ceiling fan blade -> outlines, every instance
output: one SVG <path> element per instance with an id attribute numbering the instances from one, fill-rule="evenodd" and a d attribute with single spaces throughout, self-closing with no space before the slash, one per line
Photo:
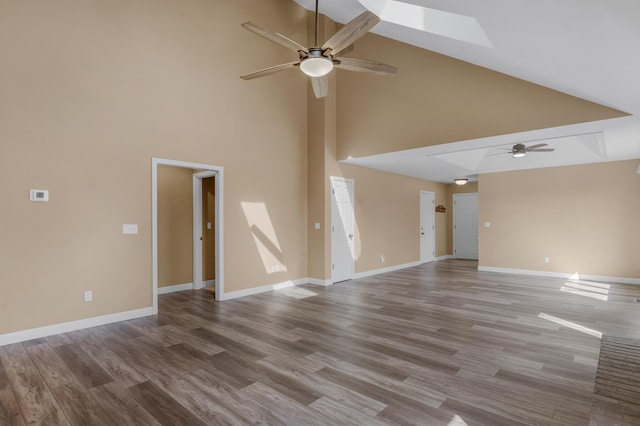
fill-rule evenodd
<path id="1" fill-rule="evenodd" d="M 533 145 L 525 148 L 529 151 L 549 145 L 546 143 L 541 143 L 539 144 Z"/>
<path id="2" fill-rule="evenodd" d="M 380 21 L 379 17 L 369 11 L 366 11 L 348 23 L 324 43 L 323 50 L 330 49 L 332 55 L 336 55 L 360 38 Z"/>
<path id="3" fill-rule="evenodd" d="M 350 71 L 363 72 L 370 72 L 382 75 L 394 75 L 397 71 L 396 67 L 374 61 L 352 58 L 342 58 L 336 58 L 335 68 L 338 68 Z"/>
<path id="4" fill-rule="evenodd" d="M 260 70 L 247 74 L 241 76 L 242 79 L 247 80 L 253 79 L 261 77 L 281 71 L 286 69 L 295 67 L 300 65 L 300 61 L 295 61 L 297 62 L 292 62 L 271 67 Z"/>
<path id="5" fill-rule="evenodd" d="M 327 76 L 321 77 L 314 77 L 311 79 L 312 85 L 316 98 L 323 98 L 327 96 L 329 88 L 329 80 Z"/>
<path id="6" fill-rule="evenodd" d="M 556 150 L 552 148 L 539 148 L 537 149 L 527 149 L 528 152 L 551 152 Z"/>
<path id="7" fill-rule="evenodd" d="M 307 48 L 294 41 L 279 33 L 274 32 L 261 27 L 254 23 L 249 21 L 242 24 L 242 27 L 258 35 L 278 44 L 295 52 L 301 52 L 308 53 Z"/>

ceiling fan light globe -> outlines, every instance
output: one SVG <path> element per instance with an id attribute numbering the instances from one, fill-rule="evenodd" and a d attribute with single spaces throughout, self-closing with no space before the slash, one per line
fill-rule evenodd
<path id="1" fill-rule="evenodd" d="M 520 158 L 526 156 L 526 152 L 522 151 L 518 151 L 513 153 L 513 158 Z"/>
<path id="2" fill-rule="evenodd" d="M 311 77 L 322 77 L 328 74 L 332 71 L 333 67 L 333 62 L 327 58 L 321 57 L 312 57 L 303 60 L 300 64 L 300 69 L 307 75 Z"/>
<path id="3" fill-rule="evenodd" d="M 465 185 L 468 181 L 468 179 L 464 178 L 455 178 L 454 181 L 456 185 Z"/>

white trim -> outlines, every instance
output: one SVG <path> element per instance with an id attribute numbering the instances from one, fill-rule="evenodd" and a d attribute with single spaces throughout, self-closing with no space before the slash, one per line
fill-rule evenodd
<path id="1" fill-rule="evenodd" d="M 291 280 L 278 283 L 265 285 L 257 287 L 246 289 L 230 292 L 225 293 L 223 300 L 229 300 L 237 298 L 249 296 L 280 289 L 284 288 L 293 287 L 298 285 L 310 283 L 308 278 L 301 278 L 303 279 Z"/>
<path id="2" fill-rule="evenodd" d="M 542 277 L 561 278 L 566 279 L 574 277 L 576 273 L 564 273 L 545 271 L 529 270 L 484 266 L 478 266 L 478 271 L 483 272 L 490 272 L 512 274 L 538 276 Z M 601 281 L 615 283 L 640 285 L 640 278 L 631 278 L 607 276 L 591 275 L 579 274 L 581 280 L 592 281 Z"/>
<path id="3" fill-rule="evenodd" d="M 206 287 L 215 286 L 216 282 L 215 278 L 214 280 L 207 280 L 203 281 L 203 288 Z"/>
<path id="4" fill-rule="evenodd" d="M 140 309 L 94 317 L 85 319 L 62 323 L 31 329 L 0 335 L 0 346 L 21 342 L 44 337 L 102 325 L 154 315 L 152 306 Z"/>
<path id="5" fill-rule="evenodd" d="M 224 168 L 218 166 L 165 159 L 153 157 L 152 160 L 152 300 L 153 304 L 152 309 L 154 314 L 158 314 L 158 231 L 157 214 L 158 202 L 157 198 L 158 184 L 157 180 L 158 172 L 158 166 L 161 165 L 203 170 L 215 173 L 215 190 L 216 194 L 215 205 L 215 220 L 216 272 L 215 295 L 216 300 L 224 300 L 224 231 L 223 227 L 224 221 L 224 206 L 223 202 L 224 198 L 223 190 L 224 186 Z"/>
<path id="6" fill-rule="evenodd" d="M 330 279 L 326 280 L 319 279 L 313 278 L 308 278 L 306 279 L 308 283 L 309 284 L 321 286 L 329 286 L 333 284 L 333 283 Z"/>
<path id="7" fill-rule="evenodd" d="M 452 255 L 445 255 L 443 256 L 439 256 L 435 258 L 435 261 L 441 261 L 450 259 L 454 259 L 454 256 Z"/>
<path id="8" fill-rule="evenodd" d="M 166 294 L 183 291 L 187 290 L 191 290 L 195 289 L 194 284 L 192 283 L 186 283 L 184 284 L 180 284 L 168 286 L 158 287 L 158 293 L 159 295 Z"/>
<path id="9" fill-rule="evenodd" d="M 412 262 L 378 269 L 361 272 L 355 273 L 353 277 L 355 279 L 363 278 L 368 277 L 379 274 L 390 272 L 420 265 L 422 263 L 419 261 Z"/>

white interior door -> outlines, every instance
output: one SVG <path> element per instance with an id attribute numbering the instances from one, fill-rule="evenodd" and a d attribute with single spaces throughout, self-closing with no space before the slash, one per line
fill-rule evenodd
<path id="1" fill-rule="evenodd" d="M 421 263 L 430 262 L 435 261 L 435 194 L 431 192 L 421 191 L 420 194 L 420 259 Z"/>
<path id="2" fill-rule="evenodd" d="M 352 279 L 354 272 L 354 240 L 355 236 L 354 201 L 354 181 L 350 179 L 331 177 L 331 271 L 331 280 L 333 283 Z"/>
<path id="3" fill-rule="evenodd" d="M 454 194 L 453 198 L 454 206 L 454 257 L 464 259 L 478 259 L 478 193 L 470 193 L 468 194 Z"/>

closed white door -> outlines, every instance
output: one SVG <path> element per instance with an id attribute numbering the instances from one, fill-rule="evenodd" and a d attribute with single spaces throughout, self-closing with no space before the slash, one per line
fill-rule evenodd
<path id="1" fill-rule="evenodd" d="M 332 272 L 331 279 L 333 283 L 352 279 L 354 272 L 354 240 L 355 236 L 354 201 L 354 181 L 349 179 L 331 177 L 331 264 L 331 268 Z"/>
<path id="2" fill-rule="evenodd" d="M 433 192 L 421 191 L 420 194 L 420 259 L 421 263 L 430 262 L 435 260 L 435 196 Z"/>
<path id="3" fill-rule="evenodd" d="M 454 194 L 453 198 L 454 206 L 454 257 L 462 259 L 478 259 L 478 193 L 470 193 L 468 194 Z"/>

